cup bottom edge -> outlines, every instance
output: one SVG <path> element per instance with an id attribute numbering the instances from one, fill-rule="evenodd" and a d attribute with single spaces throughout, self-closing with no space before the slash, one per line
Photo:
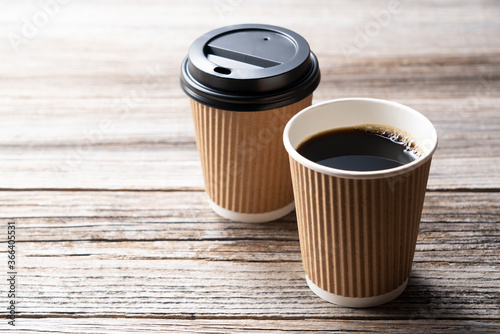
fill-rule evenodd
<path id="1" fill-rule="evenodd" d="M 295 209 L 295 205 L 294 201 L 283 207 L 279 209 L 267 212 L 261 213 L 244 213 L 232 211 L 224 208 L 218 205 L 209 198 L 208 199 L 209 204 L 214 212 L 220 216 L 227 219 L 234 221 L 248 223 L 260 223 L 272 221 L 282 217 L 286 215 Z"/>
<path id="2" fill-rule="evenodd" d="M 306 281 L 310 289 L 319 297 L 331 303 L 346 307 L 355 308 L 365 308 L 377 306 L 384 304 L 391 301 L 399 296 L 405 289 L 408 283 L 408 279 L 395 289 L 384 294 L 376 296 L 366 297 L 348 297 L 335 294 L 324 290 L 311 281 L 306 274 Z"/>

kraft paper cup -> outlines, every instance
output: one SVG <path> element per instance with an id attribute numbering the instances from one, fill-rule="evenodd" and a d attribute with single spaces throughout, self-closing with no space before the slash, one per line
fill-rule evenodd
<path id="1" fill-rule="evenodd" d="M 311 106 L 301 111 L 290 120 L 284 129 L 284 145 L 289 154 L 298 225 L 301 252 L 307 283 L 313 292 L 329 302 L 348 307 L 372 307 L 389 302 L 401 294 L 406 287 L 411 270 L 432 156 L 437 146 L 437 133 L 430 121 L 417 111 L 401 104 L 377 99 L 352 98 L 334 100 Z M 308 160 L 298 153 L 296 149 L 303 142 L 314 135 L 332 129 L 365 124 L 383 125 L 400 129 L 413 139 L 422 152 L 421 156 L 413 162 L 395 168 L 366 172 L 348 171 L 327 167 Z"/>
<path id="2" fill-rule="evenodd" d="M 248 112 L 231 111 L 212 108 L 191 100 L 191 108 L 195 127 L 197 144 L 203 171 L 205 186 L 209 199 L 209 203 L 213 210 L 222 217 L 241 222 L 262 222 L 274 220 L 291 212 L 295 208 L 288 158 L 282 144 L 283 129 L 290 118 L 298 112 L 311 104 L 312 94 L 305 99 L 287 106 L 271 110 Z"/>
<path id="3" fill-rule="evenodd" d="M 289 119 L 299 111 L 311 104 L 312 95 L 320 81 L 319 63 L 305 39 L 293 31 L 281 27 L 259 24 L 241 24 L 216 29 L 201 36 L 193 42 L 186 57 L 181 65 L 181 87 L 190 99 L 196 137 L 209 203 L 213 210 L 222 217 L 241 222 L 266 222 L 282 217 L 294 209 L 293 191 L 287 154 L 282 144 L 282 132 Z"/>

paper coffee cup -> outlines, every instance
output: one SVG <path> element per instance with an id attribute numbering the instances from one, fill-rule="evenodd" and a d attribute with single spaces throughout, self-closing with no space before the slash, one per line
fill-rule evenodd
<path id="1" fill-rule="evenodd" d="M 280 27 L 256 24 L 243 24 L 216 29 L 198 38 L 191 46 L 181 68 L 181 86 L 190 98 L 196 137 L 209 203 L 216 213 L 231 220 L 246 222 L 261 222 L 273 220 L 285 215 L 294 209 L 293 193 L 287 154 L 282 145 L 282 135 L 284 127 L 291 117 L 311 103 L 313 90 L 319 85 L 320 76 L 318 62 L 305 40 L 298 34 Z"/>
<path id="2" fill-rule="evenodd" d="M 350 307 L 368 307 L 383 304 L 397 297 L 406 287 L 411 270 L 431 160 L 437 145 L 437 133 L 429 120 L 415 110 L 400 104 L 383 100 L 354 98 L 329 101 L 306 108 L 293 117 L 284 129 L 284 144 L 290 159 L 302 258 L 307 282 L 312 291 L 329 302 Z M 384 125 L 402 130 L 412 138 L 422 154 L 418 159 L 396 168 L 365 172 L 348 171 L 327 167 L 311 161 L 299 154 L 296 149 L 305 140 L 316 134 L 332 129 L 363 125 L 366 124 Z"/>

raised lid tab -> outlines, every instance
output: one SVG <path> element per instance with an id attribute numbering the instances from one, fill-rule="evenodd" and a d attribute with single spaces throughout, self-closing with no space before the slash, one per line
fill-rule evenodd
<path id="1" fill-rule="evenodd" d="M 287 29 L 275 26 L 256 24 L 243 24 L 216 29 L 200 37 L 191 45 L 188 55 L 182 65 L 181 86 L 191 98 L 210 106 L 232 110 L 260 110 L 269 109 L 295 102 L 312 93 L 319 83 L 319 70 L 317 61 L 308 44 L 301 36 Z"/>
<path id="2" fill-rule="evenodd" d="M 244 30 L 233 32 L 219 36 L 210 41 L 207 46 L 205 52 L 209 58 L 212 55 L 218 56 L 223 59 L 230 59 L 241 63 L 244 69 L 249 68 L 242 64 L 252 65 L 262 68 L 266 68 L 279 65 L 288 61 L 294 57 L 297 51 L 297 47 L 290 39 L 283 35 L 269 30 Z M 232 67 L 236 68 L 240 68 L 236 62 Z M 217 64 L 217 59 L 213 62 Z"/>

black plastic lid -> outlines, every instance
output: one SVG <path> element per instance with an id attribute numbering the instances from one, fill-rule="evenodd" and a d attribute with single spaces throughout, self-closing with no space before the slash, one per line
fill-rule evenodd
<path id="1" fill-rule="evenodd" d="M 207 33 L 195 40 L 182 64 L 181 71 L 181 86 L 188 96 L 203 104 L 220 109 L 239 111 L 255 111 L 271 109 L 288 105 L 301 100 L 311 94 L 319 84 L 320 76 L 318 62 L 305 39 L 296 33 L 287 29 L 275 26 L 259 24 L 242 24 L 220 28 Z"/>

